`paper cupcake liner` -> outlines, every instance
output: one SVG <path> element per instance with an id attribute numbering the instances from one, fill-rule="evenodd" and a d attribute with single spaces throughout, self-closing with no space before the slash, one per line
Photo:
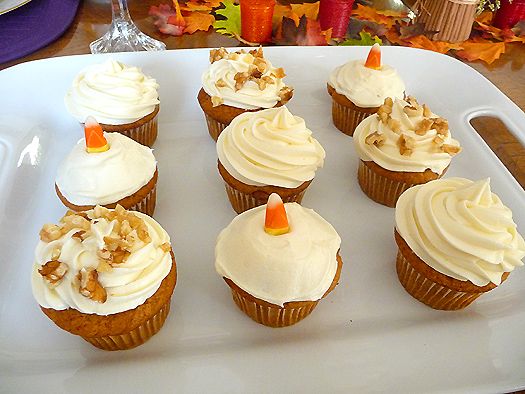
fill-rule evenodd
<path id="1" fill-rule="evenodd" d="M 113 351 L 116 350 L 127 350 L 138 346 L 144 343 L 159 331 L 162 327 L 169 313 L 170 307 L 170 299 L 155 315 L 133 330 L 127 333 L 113 336 L 95 337 L 81 337 L 96 347 L 105 350 Z"/>
<path id="2" fill-rule="evenodd" d="M 210 135 L 214 141 L 217 141 L 218 137 L 220 134 L 228 125 L 217 121 L 205 113 L 206 123 L 207 123 L 208 131 Z"/>
<path id="3" fill-rule="evenodd" d="M 234 188 L 225 182 L 226 191 L 230 202 L 234 210 L 239 214 L 247 210 L 266 204 L 269 196 L 269 193 L 261 193 L 257 196 L 257 192 L 253 193 L 244 193 Z M 307 187 L 298 193 L 286 196 L 281 196 L 283 202 L 294 202 L 301 203 Z"/>
<path id="4" fill-rule="evenodd" d="M 352 136 L 358 124 L 362 121 L 369 116 L 373 114 L 373 112 L 363 112 L 354 107 L 348 107 L 340 104 L 336 100 L 332 99 L 332 116 L 334 125 L 341 131 L 345 134 Z"/>
<path id="5" fill-rule="evenodd" d="M 154 117 L 154 118 L 142 125 L 137 127 L 122 131 L 121 133 L 136 141 L 143 145 L 151 147 L 157 138 L 158 129 L 157 116 Z"/>
<path id="6" fill-rule="evenodd" d="M 305 302 L 303 306 L 294 308 L 286 307 L 280 307 L 276 305 L 272 306 L 266 303 L 264 304 L 260 303 L 255 299 L 247 298 L 242 294 L 231 288 L 233 300 L 240 309 L 253 320 L 266 326 L 273 327 L 284 327 L 292 325 L 300 321 L 309 315 L 315 308 L 319 301 L 313 301 Z"/>
<path id="7" fill-rule="evenodd" d="M 404 257 L 400 250 L 398 252 L 396 266 L 397 274 L 400 282 L 406 290 L 411 296 L 434 309 L 443 310 L 459 310 L 468 306 L 483 293 L 473 293 L 457 291 L 441 285 L 429 279 L 415 270 L 408 260 Z"/>
<path id="8" fill-rule="evenodd" d="M 155 210 L 156 204 L 156 183 L 153 188 L 149 192 L 142 200 L 135 204 L 129 207 L 123 207 L 128 210 L 141 212 L 152 217 Z"/>

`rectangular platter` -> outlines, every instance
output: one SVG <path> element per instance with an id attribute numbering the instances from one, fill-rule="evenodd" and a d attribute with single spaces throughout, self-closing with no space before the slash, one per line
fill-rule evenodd
<path id="1" fill-rule="evenodd" d="M 356 178 L 358 160 L 350 137 L 339 132 L 331 123 L 331 101 L 326 91 L 327 74 L 337 65 L 366 56 L 368 47 L 266 47 L 265 55 L 274 65 L 286 68 L 288 84 L 296 89 L 288 108 L 303 119 L 327 152 L 326 160 L 304 198 L 303 205 L 314 209 L 335 226 L 342 238 L 341 253 L 344 265 L 339 286 L 306 320 L 290 328 L 272 329 L 256 324 L 235 307 L 228 288 L 214 270 L 214 239 L 234 216 L 216 167 L 215 143 L 210 139 L 197 99 L 201 74 L 208 64 L 208 49 L 178 50 L 159 53 L 124 53 L 111 56 L 128 64 L 139 66 L 160 83 L 159 138 L 154 146 L 160 172 L 155 217 L 170 234 L 180 276 L 173 296 L 171 313 L 163 329 L 145 345 L 126 352 L 104 352 L 54 326 L 40 311 L 32 296 L 29 281 L 34 249 L 42 223 L 57 221 L 65 211 L 53 190 L 56 167 L 83 133 L 78 124 L 65 110 L 63 98 L 74 77 L 84 66 L 105 61 L 109 55 L 87 55 L 49 59 L 22 64 L 0 72 L 0 251 L 0 391 L 10 392 L 219 392 L 236 393 L 259 392 L 502 392 L 525 388 L 525 269 L 517 269 L 502 286 L 485 295 L 463 312 L 437 312 L 412 299 L 399 284 L 395 270 L 394 211 L 369 200 L 360 190 Z M 525 114 L 490 82 L 468 66 L 452 58 L 426 51 L 397 47 L 383 47 L 383 61 L 395 67 L 405 81 L 407 93 L 428 104 L 434 112 L 448 119 L 454 136 L 461 142 L 464 151 L 454 159 L 447 175 L 475 179 L 490 177 L 492 188 L 513 211 L 520 233 L 525 233 L 525 192 L 468 123 L 473 116 L 492 114 L 500 117 L 523 143 L 525 135 L 518 125 L 525 125 Z"/>

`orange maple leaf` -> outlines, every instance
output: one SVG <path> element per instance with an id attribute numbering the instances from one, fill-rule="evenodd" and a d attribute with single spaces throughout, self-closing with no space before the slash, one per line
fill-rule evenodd
<path id="1" fill-rule="evenodd" d="M 352 16 L 359 18 L 357 19 L 362 19 L 375 22 L 379 24 L 385 25 L 387 28 L 391 28 L 396 23 L 396 18 L 386 15 L 385 16 L 386 11 L 382 11 L 380 12 L 370 7 L 358 4 L 357 8 L 352 11 Z"/>
<path id="2" fill-rule="evenodd" d="M 478 16 L 477 16 L 475 20 L 478 22 L 487 24 L 492 22 L 493 16 L 493 12 L 489 11 L 484 11 Z"/>
<path id="3" fill-rule="evenodd" d="M 185 4 L 180 6 L 182 11 L 210 11 L 214 8 L 218 7 L 222 4 L 222 0 L 188 0 Z"/>
<path id="4" fill-rule="evenodd" d="M 445 53 L 452 49 L 461 49 L 461 44 L 447 42 L 441 41 L 434 41 L 430 39 L 423 35 L 419 35 L 412 37 L 408 38 L 404 41 L 411 47 L 425 49 L 444 54 Z"/>
<path id="5" fill-rule="evenodd" d="M 304 14 L 307 18 L 311 19 L 316 20 L 318 16 L 319 10 L 319 1 L 314 3 L 291 4 L 291 6 L 292 12 L 296 14 L 298 18 L 302 17 Z"/>
<path id="6" fill-rule="evenodd" d="M 505 42 L 497 42 L 478 40 L 476 42 L 466 41 L 461 44 L 462 50 L 456 52 L 456 55 L 468 61 L 479 60 L 485 61 L 486 63 L 490 64 L 500 57 L 501 54 L 505 53 L 506 47 Z"/>
<path id="7" fill-rule="evenodd" d="M 214 22 L 215 20 L 214 16 L 208 13 L 202 12 L 193 12 L 189 15 L 184 17 L 186 24 L 184 31 L 185 33 L 192 34 L 198 30 L 207 31 Z"/>
<path id="8" fill-rule="evenodd" d="M 283 5 L 276 3 L 274 8 L 273 19 L 273 26 L 279 28 L 282 23 L 282 18 L 285 17 L 293 20 L 297 28 L 298 28 L 300 19 L 298 15 L 293 12 L 290 5 Z"/>

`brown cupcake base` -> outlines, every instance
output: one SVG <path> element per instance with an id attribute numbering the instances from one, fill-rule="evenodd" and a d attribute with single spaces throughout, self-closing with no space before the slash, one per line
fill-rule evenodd
<path id="1" fill-rule="evenodd" d="M 302 320 L 310 314 L 315 308 L 320 300 L 312 301 L 298 301 L 285 303 L 283 307 L 262 300 L 253 296 L 239 287 L 231 280 L 227 278 L 223 278 L 231 289 L 233 299 L 236 305 L 247 315 L 253 320 L 263 325 L 276 328 L 290 326 Z M 342 260 L 339 254 L 337 254 L 338 267 L 332 283 L 330 287 L 325 293 L 322 298 L 326 297 L 336 286 L 339 281 L 342 268 Z"/>
<path id="2" fill-rule="evenodd" d="M 116 125 L 101 124 L 102 129 L 106 132 L 117 132 L 130 138 L 143 145 L 151 147 L 157 138 L 158 130 L 158 125 L 157 116 L 160 108 L 157 104 L 153 112 L 134 122 L 128 124 Z"/>
<path id="3" fill-rule="evenodd" d="M 105 350 L 126 350 L 141 345 L 158 332 L 163 325 L 170 310 L 170 300 L 177 281 L 177 275 L 176 262 L 172 251 L 171 253 L 172 265 L 169 273 L 163 280 L 158 290 L 142 304 L 134 309 L 106 316 L 93 314 L 87 314 L 71 308 L 64 310 L 57 310 L 41 307 L 42 311 L 58 326 L 74 335 L 78 335 L 98 348 Z"/>
<path id="4" fill-rule="evenodd" d="M 114 209 L 117 204 L 128 210 L 141 212 L 146 214 L 152 216 L 155 210 L 156 202 L 156 188 L 158 177 L 158 170 L 157 168 L 152 178 L 149 182 L 136 192 L 114 203 L 102 205 L 103 206 L 110 209 Z M 55 190 L 62 203 L 68 208 L 77 212 L 93 209 L 96 205 L 76 205 L 68 201 L 61 193 L 57 185 L 55 183 Z"/>
<path id="5" fill-rule="evenodd" d="M 331 85 L 327 84 L 327 88 L 328 92 L 332 98 L 332 117 L 334 125 L 337 128 L 345 134 L 352 136 L 359 123 L 369 116 L 374 114 L 378 111 L 379 107 L 374 107 L 368 108 L 360 107 L 351 102 L 347 97 L 336 92 L 334 88 Z"/>
<path id="6" fill-rule="evenodd" d="M 425 183 L 442 177 L 445 173 L 448 167 L 439 175 L 428 169 L 423 172 L 400 172 L 387 170 L 372 161 L 366 161 L 360 160 L 358 171 L 358 182 L 363 192 L 370 198 L 376 202 L 389 207 L 395 207 L 398 199 L 402 193 L 412 186 Z"/>
<path id="7" fill-rule="evenodd" d="M 301 203 L 302 199 L 307 188 L 312 181 L 307 181 L 295 188 L 287 188 L 275 186 L 258 186 L 248 185 L 235 179 L 222 165 L 218 160 L 218 170 L 224 181 L 227 194 L 232 207 L 238 214 L 252 208 L 266 204 L 270 194 L 275 193 L 279 194 L 283 202 L 294 202 Z"/>
<path id="8" fill-rule="evenodd" d="M 411 296 L 430 307 L 434 309 L 443 310 L 459 310 L 465 308 L 481 295 L 497 287 L 494 283 L 490 283 L 482 287 L 475 285 L 469 281 L 462 281 L 452 278 L 437 271 L 428 265 L 416 255 L 395 229 L 395 241 L 399 248 L 396 263 L 396 269 L 399 280 L 405 289 Z M 507 272 L 502 275 L 502 282 L 507 279 L 509 273 Z"/>

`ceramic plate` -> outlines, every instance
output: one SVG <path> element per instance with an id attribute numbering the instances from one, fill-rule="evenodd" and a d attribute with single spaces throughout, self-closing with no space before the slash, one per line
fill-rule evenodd
<path id="1" fill-rule="evenodd" d="M 20 7 L 26 4 L 32 0 L 0 0 L 0 15 L 1 15 L 8 12 Z"/>

